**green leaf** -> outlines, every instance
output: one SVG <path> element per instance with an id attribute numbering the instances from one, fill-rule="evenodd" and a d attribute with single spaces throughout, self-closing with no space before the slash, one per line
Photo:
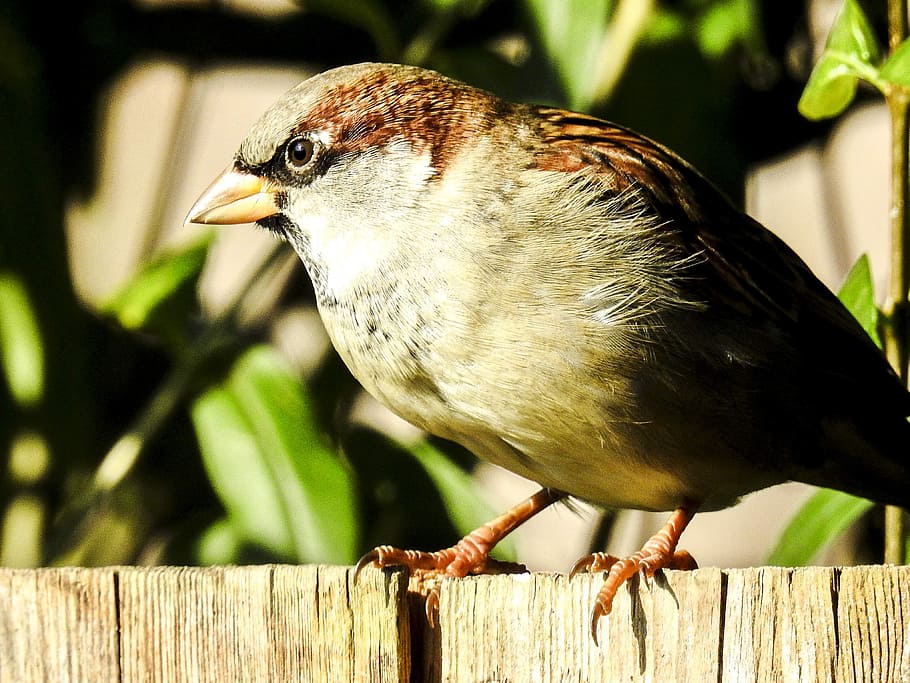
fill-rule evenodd
<path id="1" fill-rule="evenodd" d="M 881 89 L 882 81 L 878 73 L 881 51 L 876 37 L 867 18 L 855 0 L 846 0 L 837 16 L 828 37 L 825 49 L 814 68 L 798 104 L 798 109 L 806 118 L 817 120 L 838 115 L 848 106 L 855 96 L 858 78 L 862 78 Z"/>
<path id="2" fill-rule="evenodd" d="M 598 60 L 605 36 L 609 19 L 615 0 L 525 0 L 529 9 L 545 53 L 554 66 L 568 96 L 570 107 L 584 109 L 590 106 L 597 83 Z"/>
<path id="3" fill-rule="evenodd" d="M 737 44 L 748 42 L 755 30 L 755 11 L 752 0 L 725 0 L 711 2 L 696 24 L 696 35 L 701 51 L 710 58 L 720 57 Z"/>
<path id="4" fill-rule="evenodd" d="M 897 47 L 882 67 L 879 73 L 881 79 L 889 83 L 898 85 L 906 88 L 910 88 L 910 39 L 906 39 Z"/>
<path id="5" fill-rule="evenodd" d="M 815 66 L 798 103 L 798 111 L 809 120 L 818 120 L 836 116 L 845 110 L 852 101 L 857 89 L 858 73 L 838 55 L 825 51 Z"/>
<path id="6" fill-rule="evenodd" d="M 463 536 L 495 518 L 499 514 L 483 501 L 477 494 L 477 485 L 471 476 L 428 442 L 423 442 L 409 449 L 434 482 L 450 519 L 458 532 Z M 516 553 L 513 542 L 508 537 L 499 543 L 491 554 L 500 560 L 515 561 Z"/>
<path id="7" fill-rule="evenodd" d="M 425 3 L 431 6 L 438 12 L 451 12 L 456 11 L 465 15 L 470 15 L 479 11 L 488 0 L 424 0 Z"/>
<path id="8" fill-rule="evenodd" d="M 776 547 L 769 556 L 767 564 L 781 566 L 803 566 L 809 564 L 817 554 L 848 528 L 865 512 L 874 506 L 874 502 L 832 489 L 820 489 L 804 504 L 791 521 L 783 533 Z"/>
<path id="9" fill-rule="evenodd" d="M 848 274 L 838 294 L 839 299 L 860 323 L 867 333 L 880 348 L 882 344 L 878 334 L 879 316 L 879 311 L 875 303 L 874 288 L 868 256 L 864 253 L 856 262 Z"/>
<path id="10" fill-rule="evenodd" d="M 216 521 L 203 532 L 197 542 L 196 557 L 198 563 L 205 566 L 212 565 L 222 565 L 236 563 L 240 556 L 241 548 L 244 537 L 238 533 L 237 526 L 227 517 Z"/>
<path id="11" fill-rule="evenodd" d="M 269 347 L 259 346 L 251 349 L 237 361 L 226 383 L 200 397 L 193 406 L 192 415 L 207 472 L 231 519 L 249 540 L 299 562 L 350 563 L 356 559 L 357 528 L 355 491 L 351 475 L 336 453 L 325 445 L 318 430 L 304 386 L 277 353 Z"/>
<path id="12" fill-rule="evenodd" d="M 881 50 L 876 36 L 867 18 L 856 0 L 845 0 L 830 30 L 826 44 L 826 51 L 838 52 L 866 64 L 873 66 L 877 65 L 880 59 Z"/>
<path id="13" fill-rule="evenodd" d="M 644 45 L 659 45 L 681 39 L 688 35 L 689 23 L 683 15 L 677 11 L 660 5 L 654 9 L 642 33 L 641 40 Z"/>
<path id="14" fill-rule="evenodd" d="M 102 307 L 102 311 L 114 316 L 125 329 L 164 332 L 175 322 L 182 324 L 186 317 L 184 312 L 178 313 L 170 318 L 165 314 L 169 304 L 188 291 L 193 292 L 207 257 L 209 247 L 214 237 L 214 232 L 207 232 L 201 240 L 184 245 L 176 250 L 162 253 L 147 264 Z"/>
<path id="15" fill-rule="evenodd" d="M 281 557 L 295 559 L 294 541 L 281 499 L 275 493 L 276 484 L 266 456 L 262 451 L 246 415 L 233 394 L 228 389 L 218 388 L 207 392 L 196 401 L 192 408 L 192 417 L 203 458 L 203 462 L 212 485 L 228 512 L 231 523 L 245 539 L 252 541 Z"/>
<path id="16" fill-rule="evenodd" d="M 44 360 L 44 346 L 39 327 L 28 293 L 21 279 L 15 274 L 8 272 L 0 272 L 0 362 L 12 397 L 20 406 L 31 406 L 40 401 L 44 392 L 45 373 Z"/>

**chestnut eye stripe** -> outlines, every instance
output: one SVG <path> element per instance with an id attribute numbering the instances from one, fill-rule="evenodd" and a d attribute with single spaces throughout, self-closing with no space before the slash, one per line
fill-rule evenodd
<path id="1" fill-rule="evenodd" d="M 326 152 L 339 156 L 359 153 L 372 148 L 384 147 L 400 139 L 407 139 L 418 153 L 430 153 L 432 166 L 441 174 L 465 144 L 488 127 L 490 121 L 500 118 L 513 106 L 488 93 L 446 80 L 442 83 L 416 70 L 407 80 L 392 78 L 379 78 L 335 85 L 299 123 L 296 132 L 319 131 L 332 141 Z"/>

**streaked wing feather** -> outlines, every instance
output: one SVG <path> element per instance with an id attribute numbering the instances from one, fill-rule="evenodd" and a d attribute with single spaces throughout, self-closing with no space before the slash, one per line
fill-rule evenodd
<path id="1" fill-rule="evenodd" d="M 859 377 L 865 383 L 862 393 L 874 393 L 878 399 L 897 402 L 903 411 L 910 411 L 910 398 L 876 347 L 849 312 L 784 242 L 731 204 L 718 189 L 682 158 L 663 146 L 626 128 L 592 117 L 553 108 L 538 108 L 542 131 L 550 143 L 537 160 L 542 169 L 576 171 L 589 166 L 609 176 L 607 180 L 618 192 L 633 186 L 646 193 L 655 209 L 666 219 L 667 229 L 692 253 L 702 253 L 701 286 L 710 291 L 708 300 L 726 305 L 744 315 L 768 317 L 791 334 L 806 354 L 817 354 L 817 362 L 813 362 L 812 381 L 834 384 Z M 848 373 L 840 371 L 847 363 L 852 367 Z"/>

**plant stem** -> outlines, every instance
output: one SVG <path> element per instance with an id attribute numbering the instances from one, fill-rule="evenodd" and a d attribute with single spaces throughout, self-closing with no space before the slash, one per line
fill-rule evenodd
<path id="1" fill-rule="evenodd" d="M 641 33 L 654 11 L 654 0 L 619 0 L 616 4 L 610 24 L 603 38 L 598 57 L 596 77 L 593 81 L 594 90 L 589 107 L 607 99 L 619 80 L 638 41 Z"/>
<path id="2" fill-rule="evenodd" d="M 890 110 L 892 134 L 891 193 L 892 270 L 891 277 L 891 323 L 888 330 L 889 338 L 887 346 L 889 359 L 906 385 L 908 380 L 908 355 L 910 348 L 908 341 L 908 294 L 910 290 L 910 215 L 906 210 L 907 199 L 910 194 L 910 170 L 908 166 L 908 149 L 910 145 L 910 118 L 907 113 L 910 94 L 904 88 L 894 86 L 887 89 L 886 98 Z M 885 563 L 900 564 L 904 561 L 904 513 L 900 507 L 888 506 L 885 512 Z M 889 46 L 892 53 L 908 34 L 908 0 L 888 0 L 889 29 Z"/>
<path id="3" fill-rule="evenodd" d="M 889 0 L 888 5 L 889 37 L 889 47 L 892 54 L 908 35 L 908 4 L 907 0 Z"/>
<path id="4" fill-rule="evenodd" d="M 459 19 L 464 15 L 476 13 L 486 4 L 487 0 L 460 0 L 445 8 L 436 11 L 430 19 L 416 34 L 402 51 L 400 62 L 405 64 L 424 65 L 438 45 Z"/>
<path id="5" fill-rule="evenodd" d="M 279 249 L 277 241 L 260 264 L 250 275 L 221 313 L 206 328 L 194 343 L 191 351 L 176 364 L 131 426 L 120 438 L 105 456 L 96 470 L 92 482 L 92 494 L 106 493 L 119 484 L 133 468 L 143 448 L 158 432 L 185 395 L 187 388 L 195 378 L 197 370 L 217 351 L 226 346 L 226 339 L 240 314 L 246 297 L 253 283 L 275 267 L 277 262 L 287 254 L 286 250 Z"/>

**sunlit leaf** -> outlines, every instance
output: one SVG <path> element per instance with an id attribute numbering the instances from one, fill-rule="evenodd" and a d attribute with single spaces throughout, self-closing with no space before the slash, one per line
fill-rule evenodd
<path id="1" fill-rule="evenodd" d="M 842 53 L 870 65 L 877 65 L 881 52 L 876 36 L 867 18 L 856 0 L 845 0 L 830 30 L 826 44 L 826 50 Z"/>
<path id="2" fill-rule="evenodd" d="M 176 250 L 162 253 L 147 264 L 102 307 L 103 311 L 114 316 L 124 328 L 133 330 L 147 329 L 154 317 L 173 299 L 188 288 L 194 288 L 205 262 L 214 233 L 205 233 L 204 239 L 187 244 Z M 180 316 L 181 322 L 186 317 Z"/>
<path id="3" fill-rule="evenodd" d="M 906 88 L 910 88 L 910 38 L 902 42 L 887 60 L 880 70 L 879 76 L 885 81 L 890 83 L 899 85 Z"/>
<path id="4" fill-rule="evenodd" d="M 584 109 L 590 105 L 597 79 L 598 59 L 601 50 L 614 0 L 526 0 L 543 48 L 549 60 L 553 64 L 569 98 L 569 104 L 574 108 Z"/>
<path id="5" fill-rule="evenodd" d="M 880 348 L 881 342 L 878 334 L 879 312 L 875 302 L 874 287 L 868 255 L 864 254 L 856 262 L 848 274 L 838 294 L 840 300 L 861 324 L 864 329 Z"/>
<path id="6" fill-rule="evenodd" d="M 680 12 L 664 6 L 660 6 L 655 8 L 642 33 L 642 43 L 659 44 L 677 40 L 686 35 L 689 25 L 687 21 Z"/>
<path id="7" fill-rule="evenodd" d="M 862 78 L 882 88 L 878 72 L 881 51 L 876 37 L 869 22 L 856 0 L 846 0 L 835 20 L 828 37 L 825 49 L 814 68 L 799 102 L 799 111 L 807 118 L 815 120 L 836 116 L 848 106 L 855 96 L 858 79 Z"/>
<path id="8" fill-rule="evenodd" d="M 214 523 L 202 533 L 196 544 L 196 557 L 199 564 L 204 565 L 222 565 L 236 563 L 239 558 L 244 537 L 238 533 L 236 524 L 229 518 L 223 518 Z"/>
<path id="9" fill-rule="evenodd" d="M 776 547 L 768 558 L 767 564 L 782 566 L 803 566 L 809 564 L 817 554 L 853 524 L 860 516 L 875 504 L 871 501 L 842 492 L 830 489 L 821 489 L 808 500 L 793 518 L 783 533 Z"/>
<path id="10" fill-rule="evenodd" d="M 814 67 L 807 84 L 800 98 L 798 105 L 799 112 L 808 119 L 817 120 L 836 116 L 844 111 L 854 98 L 857 88 L 858 76 L 855 70 L 837 55 L 825 52 Z"/>
<path id="11" fill-rule="evenodd" d="M 207 392 L 194 403 L 192 416 L 205 467 L 212 485 L 228 512 L 231 523 L 245 538 L 288 560 L 295 559 L 296 555 L 288 512 L 276 490 L 275 476 L 247 417 L 230 390 L 217 387 Z"/>
<path id="12" fill-rule="evenodd" d="M 42 532 L 46 523 L 47 513 L 47 503 L 37 496 L 29 493 L 14 496 L 4 501 L 3 528 L 8 533 L 4 533 L 0 545 L 0 567 L 34 567 L 41 565 L 42 545 Z M 15 530 L 10 534 L 8 530 Z"/>
<path id="13" fill-rule="evenodd" d="M 471 476 L 429 443 L 423 442 L 409 449 L 424 468 L 436 486 L 445 506 L 450 519 L 459 533 L 463 536 L 493 519 L 500 511 L 496 511 L 484 502 L 477 492 L 477 485 Z M 516 554 L 514 545 L 508 537 L 494 548 L 493 554 L 498 560 L 515 561 Z"/>
<path id="14" fill-rule="evenodd" d="M 755 28 L 753 0 L 725 0 L 710 3 L 701 17 L 697 24 L 697 37 L 699 46 L 704 54 L 710 57 L 718 57 L 724 54 L 735 45 L 750 40 L 750 34 Z"/>
<path id="15" fill-rule="evenodd" d="M 0 364 L 13 399 L 22 406 L 32 405 L 40 401 L 44 392 L 45 373 L 44 344 L 30 298 L 22 280 L 13 273 L 0 272 Z"/>
<path id="16" fill-rule="evenodd" d="M 357 536 L 356 501 L 352 476 L 334 451 L 325 445 L 317 428 L 305 387 L 273 349 L 264 346 L 253 348 L 238 360 L 225 384 L 206 393 L 194 404 L 193 415 L 207 471 L 229 514 L 252 541 L 277 550 L 288 549 L 298 562 L 350 563 L 355 559 Z"/>
<path id="17" fill-rule="evenodd" d="M 334 450 L 327 447 L 319 430 L 304 386 L 279 355 L 269 347 L 258 347 L 249 351 L 237 364 L 229 384 L 254 427 L 257 438 L 276 478 L 279 493 L 291 516 L 295 542 L 300 558 L 309 561 L 345 563 L 355 560 L 356 530 L 356 499 L 351 475 Z"/>

